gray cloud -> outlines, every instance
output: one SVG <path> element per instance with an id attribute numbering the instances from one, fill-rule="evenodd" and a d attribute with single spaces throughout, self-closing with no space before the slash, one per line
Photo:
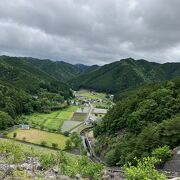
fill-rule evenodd
<path id="1" fill-rule="evenodd" d="M 105 64 L 122 58 L 131 57 L 138 59 L 144 58 L 145 59 L 162 63 L 165 62 L 180 62 L 180 13 L 179 9 L 180 5 L 180 0 L 125 0 L 61 0 L 33 0 L 29 1 L 23 0 L 9 0 L 5 1 L 0 1 L 0 54 L 14 55 L 19 56 L 29 56 L 41 58 L 48 58 L 56 60 L 63 60 L 72 63 L 97 64 Z"/>

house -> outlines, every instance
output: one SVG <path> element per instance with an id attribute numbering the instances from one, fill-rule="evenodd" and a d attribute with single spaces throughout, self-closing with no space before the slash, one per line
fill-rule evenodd
<path id="1" fill-rule="evenodd" d="M 25 130 L 29 130 L 30 128 L 30 126 L 25 124 L 22 124 L 21 127 L 21 129 Z"/>

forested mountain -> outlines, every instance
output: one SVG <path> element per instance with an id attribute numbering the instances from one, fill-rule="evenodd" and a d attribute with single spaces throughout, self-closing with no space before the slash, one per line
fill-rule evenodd
<path id="1" fill-rule="evenodd" d="M 82 64 L 78 64 L 74 65 L 61 61 L 56 61 L 56 62 L 49 60 L 42 60 L 31 58 L 26 58 L 26 60 L 34 65 L 43 71 L 47 73 L 58 80 L 65 82 L 77 76 L 85 73 L 90 72 L 96 69 L 99 66 L 93 65 L 95 66 L 87 66 Z"/>
<path id="2" fill-rule="evenodd" d="M 86 88 L 93 89 L 97 91 L 102 91 L 114 93 L 119 92 L 121 92 L 128 89 L 132 89 L 139 86 L 139 85 L 146 84 L 168 80 L 178 77 L 180 77 L 180 63 L 168 63 L 162 64 L 151 62 L 150 62 L 143 60 L 135 60 L 131 58 L 127 59 L 125 59 L 105 65 L 96 69 L 95 71 L 81 75 L 71 81 L 70 81 L 73 87 L 78 88 Z"/>
<path id="3" fill-rule="evenodd" d="M 24 58 L 20 58 L 4 56 L 1 56 L 0 59 L 0 129 L 4 129 L 7 127 L 16 123 L 16 117 L 23 113 L 30 113 L 36 111 L 42 112 L 46 112 L 54 109 L 58 109 L 63 107 L 67 105 L 67 101 L 66 100 L 72 96 L 69 86 L 64 83 L 59 81 L 54 77 L 51 76 L 47 73 L 41 70 L 36 66 L 35 66 L 29 62 Z"/>
<path id="4" fill-rule="evenodd" d="M 145 156 L 149 156 L 154 149 L 162 146 L 167 145 L 171 148 L 173 148 L 180 145 L 180 78 L 177 78 L 176 80 L 160 83 L 149 86 L 139 88 L 130 93 L 130 95 L 117 103 L 108 113 L 103 119 L 102 121 L 97 124 L 94 130 L 94 134 L 99 142 L 96 145 L 96 152 L 105 158 L 106 162 L 110 165 L 122 165 L 128 162 L 134 162 L 134 157 L 140 158 Z M 169 66 L 168 64 L 165 66 Z"/>

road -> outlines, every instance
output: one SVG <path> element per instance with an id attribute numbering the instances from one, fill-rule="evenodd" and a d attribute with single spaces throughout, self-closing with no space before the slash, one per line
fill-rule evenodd
<path id="1" fill-rule="evenodd" d="M 85 120 L 85 124 L 88 124 L 88 121 L 90 117 L 93 110 L 93 107 L 91 103 L 89 103 L 90 107 L 90 109 L 88 113 L 87 118 Z"/>

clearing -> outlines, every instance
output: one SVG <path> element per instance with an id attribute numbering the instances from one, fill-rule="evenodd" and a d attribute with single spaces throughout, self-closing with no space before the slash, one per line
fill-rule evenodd
<path id="1" fill-rule="evenodd" d="M 43 141 L 45 141 L 48 143 L 46 144 L 48 147 L 52 147 L 52 143 L 54 143 L 58 144 L 58 148 L 60 149 L 64 149 L 65 147 L 65 143 L 68 138 L 68 137 L 65 136 L 60 134 L 52 133 L 44 131 L 43 131 L 36 129 L 32 129 L 32 128 L 29 130 L 23 130 L 19 128 L 11 132 L 6 136 L 13 139 L 13 135 L 16 131 L 17 135 L 15 139 L 20 140 L 24 140 L 25 142 L 29 142 L 35 144 L 41 145 L 42 140 Z"/>

